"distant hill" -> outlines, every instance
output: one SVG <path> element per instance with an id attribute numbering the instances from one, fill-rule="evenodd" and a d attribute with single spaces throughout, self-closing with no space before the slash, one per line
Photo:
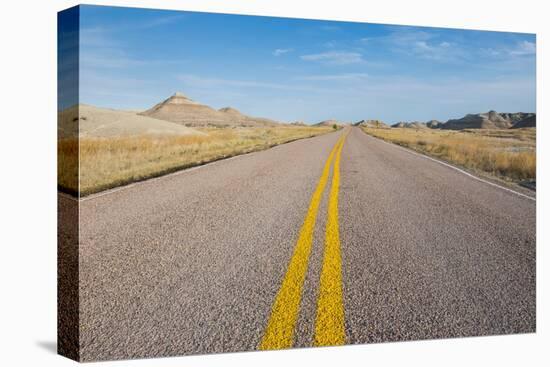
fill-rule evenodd
<path id="1" fill-rule="evenodd" d="M 427 128 L 427 125 L 425 123 L 417 122 L 399 122 L 390 126 L 393 128 L 408 128 L 419 129 L 423 129 Z"/>
<path id="2" fill-rule="evenodd" d="M 431 120 L 426 123 L 426 127 L 434 129 L 439 128 L 443 125 L 443 122 L 436 120 Z"/>
<path id="3" fill-rule="evenodd" d="M 442 122 L 437 120 L 430 120 L 426 122 L 421 122 L 417 121 L 407 122 L 402 121 L 391 125 L 392 128 L 435 129 L 464 130 L 462 129 L 504 129 L 513 128 L 536 127 L 536 114 L 520 112 L 514 113 L 499 113 L 495 111 L 490 111 L 485 113 L 472 114 L 468 114 L 459 119 L 451 119 L 446 122 Z M 390 127 L 382 121 L 376 120 L 362 120 L 352 124 L 355 126 L 378 127 Z"/>
<path id="4" fill-rule="evenodd" d="M 229 116 L 232 116 L 238 118 L 245 118 L 246 116 L 236 109 L 231 107 L 225 107 L 218 110 L 218 111 L 223 113 Z"/>
<path id="5" fill-rule="evenodd" d="M 214 126 L 219 127 L 236 126 L 257 127 L 274 126 L 278 123 L 269 119 L 248 116 L 233 108 L 227 107 L 217 110 L 192 100 L 182 94 L 177 92 L 166 100 L 157 104 L 150 109 L 139 114 L 146 116 L 187 126 L 195 127 Z"/>
<path id="6" fill-rule="evenodd" d="M 535 114 L 525 113 L 499 113 L 495 111 L 489 111 L 488 113 L 468 114 L 462 118 L 448 120 L 445 124 L 441 125 L 441 128 L 446 129 L 458 130 L 467 129 L 506 129 L 510 128 L 519 122 Z"/>
<path id="7" fill-rule="evenodd" d="M 131 111 L 125 111 L 103 108 L 82 104 L 69 108 L 59 113 L 58 134 L 60 138 L 76 137 L 77 133 L 80 137 L 112 137 L 142 135 L 203 135 L 204 133 L 198 131 L 172 122 L 164 121 L 141 115 Z"/>
<path id="8" fill-rule="evenodd" d="M 344 124 L 341 122 L 336 120 L 330 119 L 329 120 L 325 120 L 315 124 L 312 126 L 326 126 L 331 127 L 334 125 L 341 126 Z"/>
<path id="9" fill-rule="evenodd" d="M 352 124 L 355 126 L 362 126 L 372 128 L 389 128 L 389 126 L 385 123 L 383 121 L 377 120 L 362 120 Z"/>
<path id="10" fill-rule="evenodd" d="M 536 127 L 536 115 L 534 114 L 530 114 L 530 115 L 526 117 L 521 120 L 517 121 L 512 127 L 513 128 L 519 128 Z"/>
<path id="11" fill-rule="evenodd" d="M 308 126 L 305 122 L 301 121 L 295 121 L 291 123 L 290 124 L 290 125 L 299 126 Z"/>
<path id="12" fill-rule="evenodd" d="M 536 115 L 533 113 L 527 113 L 520 112 L 516 113 L 503 113 L 499 114 L 504 118 L 507 119 L 513 124 L 526 119 Z"/>

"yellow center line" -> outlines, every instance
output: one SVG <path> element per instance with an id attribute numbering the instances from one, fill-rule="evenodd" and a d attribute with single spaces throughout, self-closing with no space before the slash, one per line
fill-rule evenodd
<path id="1" fill-rule="evenodd" d="M 344 136 L 341 143 L 338 148 L 335 159 L 330 193 L 328 205 L 325 240 L 325 251 L 320 280 L 315 329 L 314 346 L 322 346 L 341 345 L 345 344 L 344 311 L 342 289 L 342 264 L 340 250 L 340 245 L 338 215 L 338 201 L 340 178 L 340 160 L 342 150 L 346 136 Z"/>
<path id="2" fill-rule="evenodd" d="M 264 350 L 289 348 L 293 346 L 295 325 L 298 317 L 303 285 L 308 265 L 313 239 L 313 234 L 318 210 L 329 175 L 332 161 L 343 141 L 342 136 L 332 149 L 326 162 L 319 182 L 312 196 L 309 207 L 296 244 L 293 255 L 289 263 L 286 273 L 274 302 L 269 320 L 263 337 L 258 348 Z"/>

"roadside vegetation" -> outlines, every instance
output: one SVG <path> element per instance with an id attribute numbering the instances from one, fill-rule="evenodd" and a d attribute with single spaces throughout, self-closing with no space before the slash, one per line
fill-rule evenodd
<path id="1" fill-rule="evenodd" d="M 58 176 L 58 189 L 64 190 L 74 195 L 77 193 L 78 183 L 78 139 L 73 138 L 64 139 L 58 140 L 58 154 L 57 158 L 58 162 L 57 172 Z"/>
<path id="2" fill-rule="evenodd" d="M 237 128 L 212 128 L 196 129 L 206 133 L 202 135 L 172 136 L 145 135 L 129 137 L 81 138 L 79 146 L 76 139 L 60 140 L 58 145 L 59 183 L 60 189 L 74 194 L 79 191 L 76 176 L 78 160 L 78 147 L 80 152 L 80 195 L 83 196 L 118 186 L 228 157 L 269 148 L 276 145 L 333 131 L 330 127 L 317 127 L 301 126 L 299 127 Z"/>
<path id="3" fill-rule="evenodd" d="M 536 180 L 536 129 L 532 128 L 497 130 L 469 129 L 459 131 L 427 129 L 394 128 L 388 129 L 362 128 L 366 133 L 373 136 L 417 151 L 472 170 L 489 174 L 513 182 Z"/>

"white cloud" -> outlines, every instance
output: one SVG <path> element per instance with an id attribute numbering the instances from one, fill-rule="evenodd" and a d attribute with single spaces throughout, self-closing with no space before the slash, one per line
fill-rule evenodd
<path id="1" fill-rule="evenodd" d="M 483 48 L 485 49 L 481 49 L 481 54 L 484 55 L 494 57 L 501 55 L 502 52 L 499 50 L 492 48 Z"/>
<path id="2" fill-rule="evenodd" d="M 518 43 L 514 49 L 509 50 L 510 55 L 520 56 L 525 55 L 534 55 L 536 52 L 536 46 L 534 42 L 525 41 L 521 41 L 523 42 Z"/>
<path id="3" fill-rule="evenodd" d="M 320 53 L 316 54 L 304 55 L 300 56 L 301 59 L 305 61 L 311 61 L 324 63 L 338 65 L 344 65 L 349 64 L 360 63 L 364 61 L 361 54 L 356 52 L 342 52 L 332 51 L 330 52 Z"/>
<path id="4" fill-rule="evenodd" d="M 128 30 L 127 25 L 119 25 L 118 28 L 108 28 L 100 27 L 84 28 L 80 30 L 80 63 L 82 68 L 125 68 L 150 65 L 177 65 L 186 61 L 184 60 L 170 60 L 164 59 L 152 60 L 147 58 L 143 59 L 133 57 L 130 53 L 125 50 L 125 45 L 117 42 L 113 36 L 114 33 Z M 148 22 L 137 26 L 147 28 L 154 27 L 173 22 L 182 17 L 170 17 L 156 18 Z"/>
<path id="5" fill-rule="evenodd" d="M 418 41 L 414 43 L 414 49 L 419 52 L 430 52 L 434 50 L 434 47 L 428 45 L 426 41 Z"/>
<path id="6" fill-rule="evenodd" d="M 183 14 L 179 14 L 175 15 L 172 15 L 160 17 L 155 18 L 148 21 L 143 22 L 139 23 L 129 26 L 129 28 L 145 29 L 158 27 L 169 24 L 175 23 L 183 19 L 186 16 Z"/>
<path id="7" fill-rule="evenodd" d="M 368 43 L 379 43 L 387 47 L 394 52 L 425 59 L 437 61 L 455 61 L 463 58 L 467 56 L 466 50 L 454 43 L 442 39 L 438 33 L 417 30 L 407 27 L 396 30 L 385 36 L 368 39 Z"/>
<path id="8" fill-rule="evenodd" d="M 446 41 L 439 42 L 421 41 L 417 41 L 409 45 L 401 45 L 401 51 L 415 56 L 421 58 L 437 61 L 455 61 L 466 58 L 468 55 L 467 51 L 461 47 L 457 47 L 457 45 Z"/>
<path id="9" fill-rule="evenodd" d="M 424 31 L 418 31 L 413 28 L 405 27 L 395 31 L 386 36 L 378 37 L 383 41 L 388 42 L 391 44 L 404 46 L 423 41 L 427 42 L 427 41 L 431 40 L 437 36 L 431 33 Z"/>
<path id="10" fill-rule="evenodd" d="M 117 43 L 109 36 L 108 32 L 105 28 L 99 27 L 95 27 L 91 28 L 81 28 L 79 35 L 80 48 L 91 47 L 116 47 Z"/>
<path id="11" fill-rule="evenodd" d="M 292 51 L 292 49 L 276 49 L 271 53 L 275 56 L 280 56 L 284 54 L 288 53 Z"/>
<path id="12" fill-rule="evenodd" d="M 438 43 L 434 42 L 422 41 L 415 41 L 410 51 L 414 54 L 419 57 L 428 59 L 433 60 L 450 60 L 462 56 L 462 50 L 453 46 L 450 42 L 444 41 Z"/>
<path id="13" fill-rule="evenodd" d="M 480 49 L 482 55 L 493 57 L 514 56 L 527 56 L 536 54 L 536 43 L 527 41 L 522 41 L 511 47 L 490 48 Z"/>
<path id="14" fill-rule="evenodd" d="M 108 26 L 98 26 L 87 28 L 81 28 L 79 33 L 81 47 L 111 47 L 120 46 L 119 42 L 116 42 L 113 36 L 122 32 L 130 32 L 138 30 L 145 30 L 175 23 L 183 19 L 186 15 L 182 14 L 177 14 L 168 16 L 158 17 L 138 22 L 112 24 Z"/>

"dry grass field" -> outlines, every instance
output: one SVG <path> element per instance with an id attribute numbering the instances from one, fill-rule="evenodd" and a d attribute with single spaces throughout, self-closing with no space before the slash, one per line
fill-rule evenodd
<path id="1" fill-rule="evenodd" d="M 387 129 L 362 128 L 366 133 L 373 136 L 429 155 L 460 166 L 480 172 L 489 174 L 510 181 L 517 182 L 525 180 L 534 180 L 536 176 L 536 132 L 535 128 L 496 130 L 470 129 L 458 131 L 444 130 L 395 128 Z"/>
<path id="2" fill-rule="evenodd" d="M 247 128 L 211 128 L 197 129 L 207 134 L 182 136 L 166 135 L 148 135 L 121 137 L 85 137 L 80 139 L 80 195 L 83 196 L 132 182 L 172 172 L 181 169 L 245 153 L 264 149 L 294 140 L 323 134 L 334 130 L 327 127 L 288 127 Z M 59 176 L 58 181 L 61 189 L 73 193 L 78 192 L 78 183 L 74 174 L 77 163 L 77 143 L 75 139 L 59 140 L 58 151 Z"/>

